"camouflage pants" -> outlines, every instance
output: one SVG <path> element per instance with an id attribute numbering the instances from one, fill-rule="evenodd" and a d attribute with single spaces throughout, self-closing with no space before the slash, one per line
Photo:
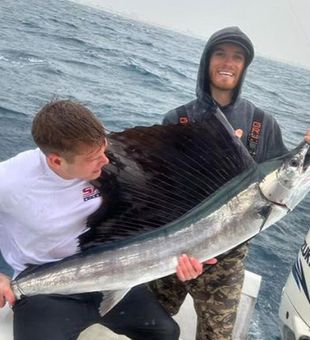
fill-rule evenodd
<path id="1" fill-rule="evenodd" d="M 150 287 L 157 297 L 160 302 L 171 315 L 175 315 L 179 310 L 188 292 L 192 296 L 197 316 L 197 321 L 196 340 L 226 340 L 231 339 L 234 325 L 244 277 L 244 260 L 247 250 L 247 246 L 243 245 L 228 254 L 215 265 L 212 266 L 196 279 L 183 283 L 174 275 L 168 276 L 150 283 Z"/>

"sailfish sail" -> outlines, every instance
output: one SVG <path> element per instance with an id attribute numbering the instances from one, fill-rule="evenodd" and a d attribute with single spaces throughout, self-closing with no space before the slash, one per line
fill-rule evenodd
<path id="1" fill-rule="evenodd" d="M 255 167 L 255 163 L 238 138 L 234 136 L 233 130 L 221 112 L 217 111 L 203 124 L 171 125 L 166 126 L 156 125 L 149 127 L 136 127 L 120 132 L 110 134 L 108 153 L 110 164 L 104 168 L 101 177 L 93 183 L 101 190 L 104 198 L 102 207 L 93 215 L 89 219 L 90 230 L 80 238 L 81 248 L 126 239 L 162 227 L 173 221 L 194 208 L 214 193 L 227 182 L 247 169 Z"/>

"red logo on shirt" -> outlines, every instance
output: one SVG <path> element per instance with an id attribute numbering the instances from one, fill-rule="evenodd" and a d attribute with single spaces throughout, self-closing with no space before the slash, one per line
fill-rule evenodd
<path id="1" fill-rule="evenodd" d="M 83 195 L 83 199 L 84 201 L 88 201 L 94 198 L 100 197 L 101 195 L 101 194 L 98 189 L 93 186 L 91 186 L 84 188 L 82 191 Z"/>

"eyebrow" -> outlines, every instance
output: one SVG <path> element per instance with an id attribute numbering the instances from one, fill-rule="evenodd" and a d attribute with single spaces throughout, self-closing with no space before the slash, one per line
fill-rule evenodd
<path id="1" fill-rule="evenodd" d="M 97 151 L 93 151 L 87 154 L 86 159 L 89 160 L 95 159 L 99 157 L 100 156 L 94 156 L 93 153 L 97 152 L 104 147 L 104 154 L 107 150 L 108 146 L 108 142 L 107 138 L 105 138 L 105 142 L 101 145 L 97 147 L 99 148 L 95 150 Z"/>
<path id="2" fill-rule="evenodd" d="M 245 54 L 244 50 L 240 47 L 240 49 L 238 46 L 238 50 L 234 51 L 234 53 L 239 54 L 245 56 Z M 224 51 L 226 50 L 222 47 L 216 47 L 213 49 L 213 53 L 219 51 Z"/>

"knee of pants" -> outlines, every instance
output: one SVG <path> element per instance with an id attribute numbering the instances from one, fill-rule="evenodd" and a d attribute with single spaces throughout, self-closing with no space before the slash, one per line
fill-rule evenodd
<path id="1" fill-rule="evenodd" d="M 135 329 L 115 329 L 111 328 L 115 332 L 119 334 L 123 334 L 132 339 L 139 340 L 146 340 L 144 339 L 153 340 L 178 340 L 180 335 L 180 329 L 178 324 L 171 318 L 167 320 L 162 321 L 153 325 L 143 325 L 145 326 L 138 329 L 134 328 Z"/>
<path id="2" fill-rule="evenodd" d="M 49 296 L 38 295 L 36 296 L 23 298 L 17 302 L 13 308 L 14 312 L 14 318 L 13 322 L 14 332 L 14 339 L 19 340 L 43 340 L 64 340 L 77 338 L 80 331 L 84 329 L 86 324 L 84 316 L 86 312 L 84 309 L 84 305 L 76 303 L 73 299 Z"/>
<path id="3" fill-rule="evenodd" d="M 179 339 L 180 333 L 180 328 L 178 324 L 171 318 L 170 320 L 166 320 L 162 326 L 163 328 L 163 334 L 161 334 L 155 339 L 162 340 L 175 340 Z"/>
<path id="4" fill-rule="evenodd" d="M 180 335 L 180 329 L 178 324 L 171 318 L 160 322 L 160 323 L 153 324 L 141 326 L 137 329 L 135 326 L 134 328 L 128 327 L 113 327 L 110 325 L 104 325 L 114 331 L 115 333 L 124 335 L 132 339 L 139 340 L 146 340 L 144 339 L 153 340 L 178 340 Z"/>

